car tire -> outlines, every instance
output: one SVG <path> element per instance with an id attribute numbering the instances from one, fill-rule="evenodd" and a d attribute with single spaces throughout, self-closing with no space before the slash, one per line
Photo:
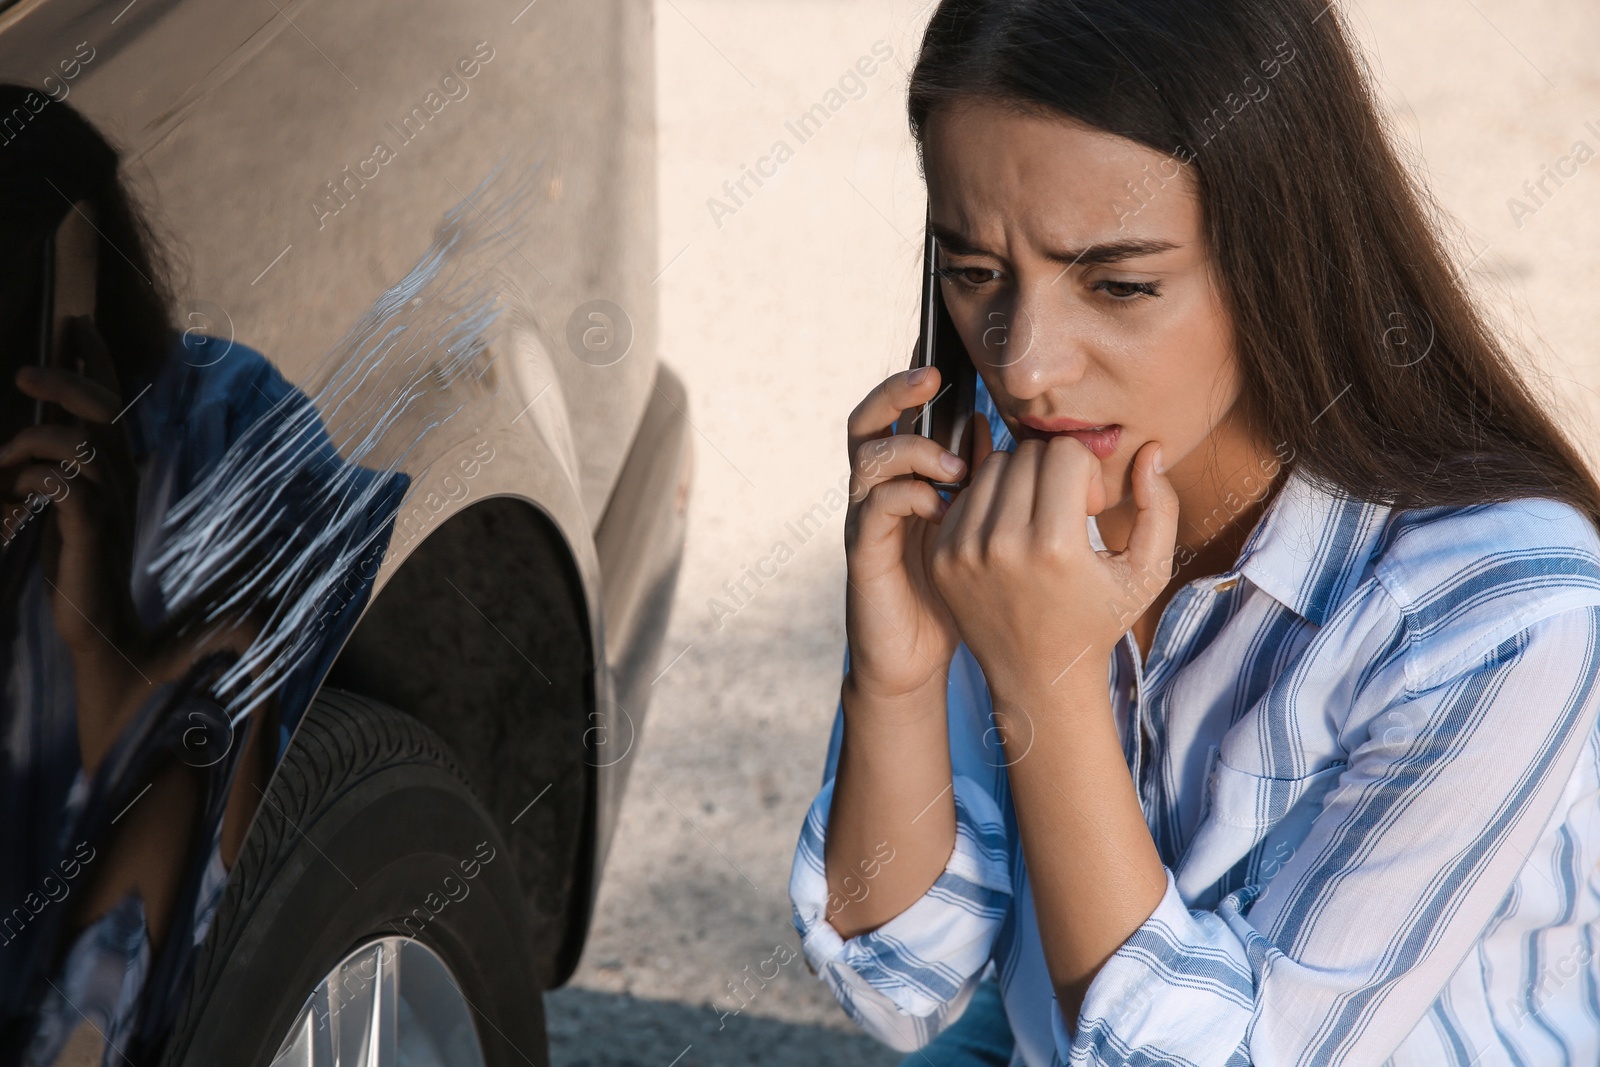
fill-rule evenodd
<path id="1" fill-rule="evenodd" d="M 263 799 L 196 962 L 194 978 L 161 1060 L 166 1067 L 269 1066 L 323 979 L 359 946 L 398 936 L 420 942 L 444 963 L 469 1009 L 486 1067 L 548 1063 L 543 1004 L 515 864 L 492 822 L 442 742 L 416 719 L 365 698 L 324 690 L 308 710 Z"/>

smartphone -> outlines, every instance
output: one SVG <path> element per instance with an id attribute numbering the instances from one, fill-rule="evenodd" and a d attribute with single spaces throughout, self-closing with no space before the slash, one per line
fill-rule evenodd
<path id="1" fill-rule="evenodd" d="M 977 372 L 944 303 L 937 265 L 937 244 L 929 216 L 925 231 L 920 330 L 915 363 L 917 367 L 938 367 L 941 386 L 935 397 L 920 408 L 913 422 L 913 431 L 930 438 L 967 461 L 968 467 L 959 482 L 948 482 L 917 476 L 941 490 L 955 491 L 966 486 L 971 476 L 971 448 L 962 451 L 963 436 L 973 417 L 976 400 Z"/>
<path id="2" fill-rule="evenodd" d="M 44 242 L 39 261 L 38 304 L 34 358 L 37 365 L 84 373 L 85 368 L 69 365 L 68 340 L 68 321 L 77 317 L 92 318 L 95 311 L 98 237 L 92 218 L 92 205 L 85 200 L 72 205 L 57 228 Z M 34 418 L 36 426 L 52 419 L 51 406 L 36 400 Z"/>

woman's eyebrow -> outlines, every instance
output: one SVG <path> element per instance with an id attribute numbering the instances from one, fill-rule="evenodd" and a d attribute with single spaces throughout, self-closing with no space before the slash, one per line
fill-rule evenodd
<path id="1" fill-rule="evenodd" d="M 1046 258 L 1069 267 L 1077 265 L 1102 265 L 1174 250 L 1181 245 L 1171 241 L 1148 239 L 1130 239 L 1096 243 L 1079 250 L 1067 250 L 1045 251 Z M 952 255 L 995 255 L 987 250 L 979 247 L 959 232 L 934 224 L 933 232 L 940 246 Z"/>
<path id="2" fill-rule="evenodd" d="M 959 232 L 932 222 L 931 228 L 939 246 L 947 252 L 954 255 L 993 255 L 985 250 L 978 247 Z"/>
<path id="3" fill-rule="evenodd" d="M 1172 241 L 1130 239 L 1092 244 L 1080 250 L 1045 251 L 1045 257 L 1068 267 L 1079 265 L 1102 265 L 1161 253 L 1177 249 L 1180 245 Z"/>

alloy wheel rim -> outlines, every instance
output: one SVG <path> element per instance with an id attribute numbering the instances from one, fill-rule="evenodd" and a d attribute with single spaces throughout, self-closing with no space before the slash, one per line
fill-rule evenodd
<path id="1" fill-rule="evenodd" d="M 485 1067 L 468 1002 L 445 961 L 429 947 L 411 938 L 391 936 L 367 941 L 342 958 L 309 995 L 274 1058 L 272 1067 Z"/>

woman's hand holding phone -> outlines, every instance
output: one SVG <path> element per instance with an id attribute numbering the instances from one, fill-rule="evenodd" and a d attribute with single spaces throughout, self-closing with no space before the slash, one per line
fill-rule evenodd
<path id="1" fill-rule="evenodd" d="M 826 865 L 831 902 L 828 920 L 843 937 L 852 937 L 883 924 L 923 895 L 945 867 L 956 839 L 944 682 L 960 633 L 933 582 L 929 563 L 947 505 L 931 481 L 947 482 L 961 477 L 966 465 L 934 440 L 911 431 L 910 411 L 930 401 L 941 387 L 939 370 L 931 367 L 895 373 L 875 388 L 852 413 L 847 426 L 852 488 L 844 526 L 847 568 L 846 623 L 851 659 L 841 692 L 844 723 L 826 845 Z M 857 874 L 888 846 L 897 858 L 873 881 L 870 893 L 860 895 Z M 988 453 L 988 431 L 980 425 L 974 466 Z M 890 432 L 898 418 L 901 432 Z"/>
<path id="2" fill-rule="evenodd" d="M 918 477 L 944 482 L 960 478 L 967 464 L 929 438 L 910 432 L 890 432 L 897 418 L 931 400 L 942 386 L 936 367 L 901 371 L 884 380 L 853 410 L 848 423 L 848 446 L 852 472 L 850 501 L 845 524 L 847 571 L 846 623 L 851 658 L 849 683 L 859 692 L 890 702 L 910 696 L 944 675 L 961 636 L 933 581 L 929 564 L 947 504 L 934 487 Z M 972 459 L 975 468 L 991 450 L 986 422 L 974 421 Z"/>
<path id="3" fill-rule="evenodd" d="M 103 341 L 88 319 L 74 319 L 69 330 L 70 363 L 86 373 L 55 367 L 25 367 L 16 375 L 16 387 L 60 416 L 23 430 L 0 446 L 0 503 L 8 520 L 43 523 L 41 565 L 49 586 L 55 627 L 73 657 L 79 694 L 79 729 L 84 765 L 91 773 L 124 718 L 144 699 L 158 671 L 138 623 L 130 591 L 131 560 L 139 481 L 124 427 L 117 422 L 123 399 L 93 368 L 108 363 Z M 41 512 L 35 509 L 43 499 L 50 502 Z"/>

